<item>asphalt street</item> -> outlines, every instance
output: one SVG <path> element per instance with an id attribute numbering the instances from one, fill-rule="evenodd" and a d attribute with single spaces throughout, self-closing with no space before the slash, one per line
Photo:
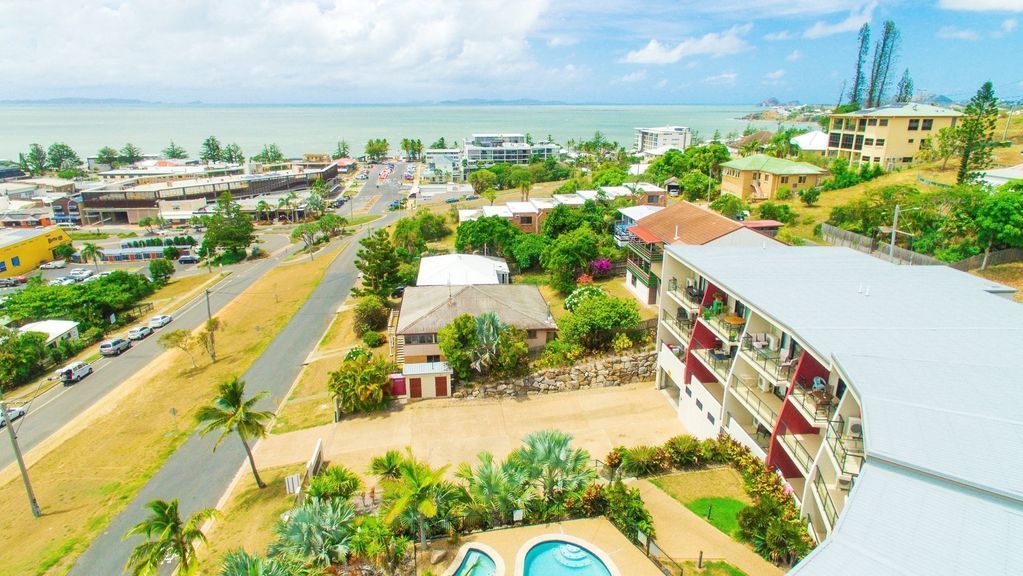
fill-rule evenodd
<path id="1" fill-rule="evenodd" d="M 144 505 L 151 500 L 178 498 L 182 518 L 203 508 L 215 506 L 245 461 L 244 450 L 237 438 L 225 441 L 213 454 L 214 435 L 203 439 L 194 433 L 168 460 L 165 464 L 79 558 L 70 573 L 85 576 L 121 574 L 126 561 L 139 539 L 121 540 L 126 531 L 145 518 Z M 404 196 L 401 187 L 404 164 L 397 164 L 391 176 L 377 187 L 380 166 L 374 167 L 363 191 L 352 202 L 356 211 L 378 195 L 369 212 L 386 215 L 349 239 L 351 243 L 333 262 L 318 287 L 265 351 L 242 377 L 247 382 L 249 393 L 254 394 L 264 390 L 269 392 L 259 408 L 271 410 L 282 401 L 302 368 L 302 362 L 315 347 L 341 304 L 355 283 L 357 271 L 354 265 L 356 249 L 354 245 L 373 228 L 388 224 L 402 213 L 387 213 L 388 203 Z M 350 206 L 343 206 L 337 213 L 347 215 Z M 161 572 L 170 574 L 170 567 Z"/>

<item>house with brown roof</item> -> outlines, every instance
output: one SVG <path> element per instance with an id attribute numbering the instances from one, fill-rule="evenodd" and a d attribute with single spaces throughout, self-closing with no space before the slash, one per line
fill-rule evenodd
<path id="1" fill-rule="evenodd" d="M 629 237 L 625 284 L 642 304 L 657 305 L 661 283 L 661 265 L 663 258 L 663 246 L 669 244 L 748 246 L 759 246 L 765 243 L 780 244 L 777 240 L 753 228 L 709 210 L 688 202 L 682 201 L 636 221 L 635 225 L 628 227 Z"/>

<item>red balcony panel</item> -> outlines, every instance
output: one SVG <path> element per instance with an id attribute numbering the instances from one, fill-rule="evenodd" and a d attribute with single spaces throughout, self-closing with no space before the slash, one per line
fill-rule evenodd
<path id="1" fill-rule="evenodd" d="M 805 351 L 803 351 L 793 373 L 793 376 L 790 381 L 789 393 L 791 393 L 793 387 L 799 382 L 812 383 L 814 377 L 821 377 L 828 381 L 829 373 L 827 368 L 822 365 L 811 355 Z"/>
<path id="2" fill-rule="evenodd" d="M 781 470 L 782 474 L 785 478 L 792 478 L 794 477 L 803 478 L 803 474 L 789 456 L 785 450 L 780 444 L 780 440 L 776 437 L 772 437 L 771 443 L 766 462 L 769 468 Z"/>

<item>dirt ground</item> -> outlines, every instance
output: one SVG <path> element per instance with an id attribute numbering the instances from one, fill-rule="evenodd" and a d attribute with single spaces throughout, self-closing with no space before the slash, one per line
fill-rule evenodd
<path id="1" fill-rule="evenodd" d="M 678 500 L 684 502 L 688 502 L 704 498 L 730 498 L 748 503 L 753 503 L 743 489 L 743 482 L 741 477 L 732 467 L 721 467 L 712 469 L 683 472 L 660 476 L 654 479 L 656 484 Z"/>

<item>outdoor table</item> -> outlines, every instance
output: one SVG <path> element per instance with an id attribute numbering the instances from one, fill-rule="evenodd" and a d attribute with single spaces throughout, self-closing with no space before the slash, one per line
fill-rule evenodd
<path id="1" fill-rule="evenodd" d="M 742 317 L 733 315 L 723 317 L 723 321 L 733 326 L 740 326 L 744 321 Z"/>

